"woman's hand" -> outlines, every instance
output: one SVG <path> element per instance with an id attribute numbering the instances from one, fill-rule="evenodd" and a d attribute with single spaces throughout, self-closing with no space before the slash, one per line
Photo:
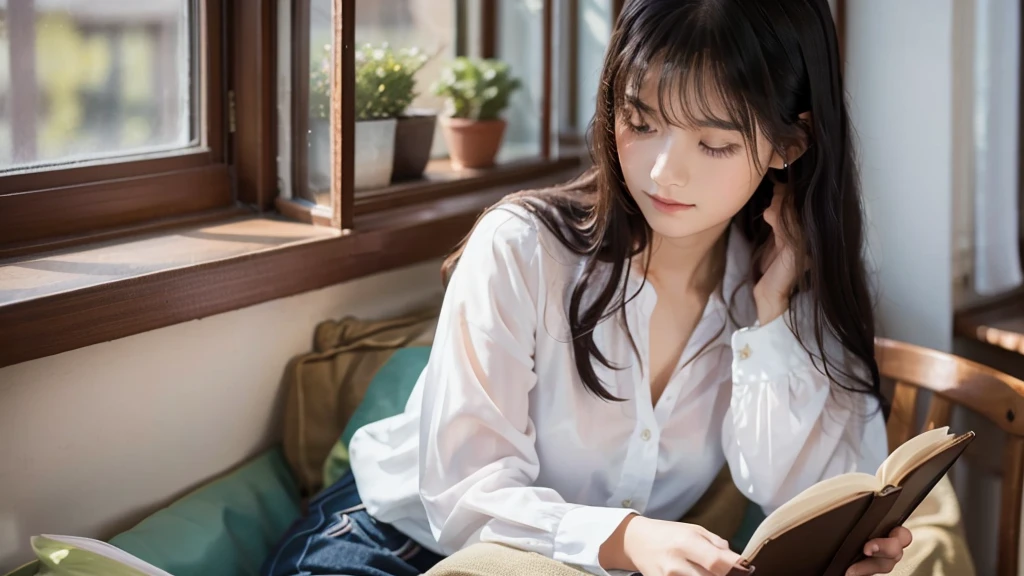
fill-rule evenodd
<path id="1" fill-rule="evenodd" d="M 602 549 L 601 564 L 607 569 L 620 569 L 638 571 L 646 576 L 725 576 L 739 560 L 739 555 L 729 550 L 728 542 L 697 525 L 649 519 L 639 516 L 633 516 L 627 519 Z M 620 546 L 622 550 L 611 550 Z"/>
<path id="2" fill-rule="evenodd" d="M 798 279 L 797 263 L 795 242 L 785 232 L 780 215 L 783 195 L 787 192 L 784 184 L 776 184 L 772 202 L 763 215 L 765 221 L 772 229 L 773 235 L 768 241 L 767 250 L 764 261 L 764 273 L 753 290 L 760 325 L 764 326 L 782 314 L 788 308 L 790 295 Z"/>
<path id="3" fill-rule="evenodd" d="M 888 538 L 880 538 L 869 541 L 864 548 L 864 553 L 868 558 L 857 563 L 848 569 L 845 576 L 869 576 L 877 574 L 888 574 L 902 558 L 904 550 L 912 542 L 912 536 L 909 529 L 899 526 L 892 531 Z"/>

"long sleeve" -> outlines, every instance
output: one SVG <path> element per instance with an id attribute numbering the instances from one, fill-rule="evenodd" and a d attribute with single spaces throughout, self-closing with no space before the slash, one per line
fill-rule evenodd
<path id="1" fill-rule="evenodd" d="M 832 385 L 815 364 L 821 365 L 821 351 L 812 349 L 815 359 L 806 351 L 789 326 L 787 313 L 763 326 L 741 329 L 733 334 L 732 391 L 730 405 L 723 423 L 723 447 L 735 485 L 750 499 L 769 513 L 814 483 L 839 474 L 855 471 L 874 473 L 886 456 L 887 448 L 884 420 L 876 400 L 864 394 L 847 392 Z M 830 358 L 847 357 L 833 337 L 825 345 Z M 803 341 L 814 340 L 803 335 L 811 333 L 806 314 L 798 314 Z M 845 370 L 863 372 L 863 367 L 846 365 Z"/>
<path id="2" fill-rule="evenodd" d="M 568 504 L 556 491 L 533 485 L 540 473 L 534 426 L 529 414 L 530 392 L 537 382 L 533 361 L 538 310 L 544 284 L 539 261 L 541 250 L 534 221 L 497 209 L 482 219 L 472 234 L 446 292 L 432 354 L 423 377 L 423 397 L 420 424 L 420 493 L 434 538 L 447 554 L 478 541 L 496 542 L 538 553 L 598 574 L 607 574 L 598 563 L 599 547 L 632 510 Z"/>

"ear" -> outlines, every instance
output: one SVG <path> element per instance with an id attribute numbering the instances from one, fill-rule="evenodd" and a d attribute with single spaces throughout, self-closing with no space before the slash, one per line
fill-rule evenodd
<path id="1" fill-rule="evenodd" d="M 781 170 L 786 164 L 791 164 L 801 157 L 808 147 L 808 133 L 811 126 L 811 112 L 808 111 L 800 114 L 798 124 L 804 128 L 801 132 L 798 143 L 790 146 L 786 150 L 785 157 L 777 153 L 773 154 L 768 167 Z"/>

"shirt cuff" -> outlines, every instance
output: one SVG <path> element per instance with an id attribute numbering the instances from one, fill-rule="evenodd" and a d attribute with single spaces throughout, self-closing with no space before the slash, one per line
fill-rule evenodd
<path id="1" fill-rule="evenodd" d="M 772 381 L 804 366 L 807 353 L 803 348 L 787 322 L 788 311 L 764 325 L 756 325 L 736 331 L 732 336 L 733 368 L 734 380 L 738 383 L 751 383 L 759 381 Z"/>
<path id="2" fill-rule="evenodd" d="M 602 546 L 628 515 L 639 513 L 634 510 L 604 507 L 581 506 L 566 513 L 559 524 L 555 537 L 553 559 L 566 564 L 571 564 L 598 576 L 609 576 L 609 572 L 600 566 L 599 555 Z M 614 574 L 629 573 L 615 570 Z"/>

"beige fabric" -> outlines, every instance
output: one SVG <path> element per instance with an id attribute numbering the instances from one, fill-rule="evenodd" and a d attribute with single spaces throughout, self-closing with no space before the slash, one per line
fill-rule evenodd
<path id="1" fill-rule="evenodd" d="M 442 561 L 426 573 L 430 576 L 579 576 L 587 573 L 574 567 L 558 562 L 534 552 L 527 552 L 492 543 L 481 543 L 470 546 Z"/>
<path id="2" fill-rule="evenodd" d="M 961 512 L 956 494 L 948 476 L 944 476 L 904 525 L 913 533 L 913 543 L 904 551 L 904 559 L 892 573 L 899 576 L 974 576 L 976 572 L 963 530 Z"/>
<path id="3" fill-rule="evenodd" d="M 948 477 L 944 477 L 905 524 L 913 532 L 914 542 L 906 549 L 904 557 L 892 574 L 899 576 L 974 576 L 975 572 L 960 522 L 960 508 Z M 491 543 L 484 543 L 471 546 L 449 557 L 427 573 L 431 576 L 578 576 L 584 572 L 535 553 L 522 551 Z M 737 514 L 741 520 L 747 501 L 732 484 L 726 468 L 683 521 L 700 524 L 718 535 L 733 534 L 738 527 Z M 724 518 L 715 518 L 715 513 L 721 513 Z M 729 528 L 733 531 L 724 533 L 718 531 Z"/>
<path id="4" fill-rule="evenodd" d="M 396 349 L 410 345 L 429 342 L 438 313 L 437 305 L 433 304 L 413 313 L 385 320 L 367 321 L 347 317 L 339 321 L 324 321 L 317 326 L 314 337 L 314 351 L 294 357 L 288 364 L 283 377 L 286 392 L 283 438 L 283 452 L 303 495 L 311 495 L 321 488 L 324 461 L 362 399 L 371 380 Z"/>

